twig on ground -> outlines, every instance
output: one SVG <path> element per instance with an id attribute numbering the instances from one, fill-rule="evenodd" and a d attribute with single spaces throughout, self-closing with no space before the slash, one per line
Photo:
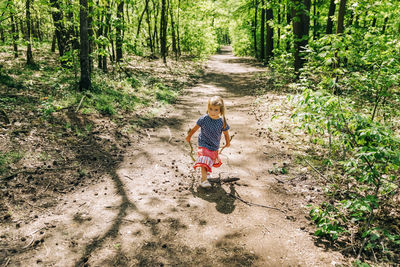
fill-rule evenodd
<path id="1" fill-rule="evenodd" d="M 125 175 L 124 177 L 129 179 L 132 180 L 134 180 L 128 176 Z"/>
<path id="2" fill-rule="evenodd" d="M 12 258 L 8 258 L 4 265 L 2 266 L 5 267 L 9 264 L 9 263 L 11 259 Z"/>
<path id="3" fill-rule="evenodd" d="M 305 159 L 304 159 L 307 164 L 316 172 L 327 182 L 329 182 L 329 180 L 320 172 L 308 161 Z"/>
<path id="4" fill-rule="evenodd" d="M 45 193 L 48 189 L 51 183 L 49 182 L 45 189 L 44 189 L 42 193 Z"/>
<path id="5" fill-rule="evenodd" d="M 75 111 L 76 112 L 78 112 L 85 97 L 85 95 L 83 95 L 77 108 Z"/>
<path id="6" fill-rule="evenodd" d="M 235 194 L 229 193 L 230 196 L 241 201 L 242 202 L 250 206 L 255 206 L 271 209 L 279 211 L 285 214 L 285 212 L 278 208 L 265 205 L 253 203 L 242 199 L 238 194 L 237 191 L 235 196 Z"/>

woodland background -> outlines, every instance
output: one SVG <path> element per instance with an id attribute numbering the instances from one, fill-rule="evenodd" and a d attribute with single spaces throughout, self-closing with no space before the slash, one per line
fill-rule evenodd
<path id="1" fill-rule="evenodd" d="M 261 81 L 259 94 L 268 90 L 275 90 L 290 95 L 294 109 L 292 119 L 298 121 L 310 136 L 310 140 L 326 152 L 323 158 L 310 155 L 308 159 L 315 167 L 326 185 L 326 201 L 310 208 L 310 218 L 316 225 L 315 235 L 333 245 L 341 247 L 342 253 L 355 257 L 355 264 L 380 263 L 399 264 L 400 238 L 399 190 L 400 182 L 400 141 L 399 136 L 400 97 L 399 84 L 400 62 L 400 1 L 340 0 L 160 0 L 3 0 L 0 4 L 0 120 L 3 129 L 24 123 L 22 119 L 30 114 L 37 119 L 51 122 L 52 114 L 73 108 L 85 114 L 98 113 L 107 116 L 115 116 L 151 105 L 174 103 L 184 85 L 168 83 L 148 72 L 132 71 L 132 65 L 160 59 L 166 64 L 191 66 L 217 51 L 221 45 L 232 45 L 235 55 L 254 57 L 265 64 L 266 72 L 258 77 Z M 6 146 L 4 141 L 0 154 L 0 178 L 3 184 L 17 173 L 13 166 L 24 159 L 24 153 L 16 146 Z M 90 125 L 84 129 L 76 129 L 66 123 L 65 130 L 74 130 L 77 136 L 90 131 Z M 13 135 L 23 133 L 27 128 L 13 128 Z M 7 188 L 2 184 L 3 198 Z M 183 74 L 184 67 L 176 75 Z M 8 219 L 5 211 L 3 218 Z"/>

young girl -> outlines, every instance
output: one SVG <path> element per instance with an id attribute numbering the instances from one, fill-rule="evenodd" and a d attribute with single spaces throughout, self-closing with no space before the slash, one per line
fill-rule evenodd
<path id="1" fill-rule="evenodd" d="M 201 167 L 201 174 L 202 174 L 200 186 L 204 188 L 212 186 L 207 179 L 212 171 L 212 167 L 219 167 L 222 163 L 219 157 L 218 152 L 220 144 L 221 134 L 224 133 L 226 147 L 230 147 L 230 139 L 228 131 L 230 128 L 226 121 L 225 114 L 225 106 L 222 98 L 218 96 L 214 96 L 208 100 L 208 108 L 207 113 L 199 118 L 196 124 L 189 132 L 185 140 L 189 143 L 193 134 L 201 127 L 201 131 L 198 137 L 198 158 L 193 168 Z"/>

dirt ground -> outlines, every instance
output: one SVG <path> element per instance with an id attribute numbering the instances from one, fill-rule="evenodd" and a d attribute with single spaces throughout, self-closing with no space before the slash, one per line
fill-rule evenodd
<path id="1" fill-rule="evenodd" d="M 11 218 L 4 214 L 0 228 L 0 263 L 4 266 L 337 266 L 348 264 L 341 254 L 318 245 L 311 233 L 313 227 L 306 218 L 308 213 L 307 204 L 312 204 L 322 191 L 311 178 L 316 175 L 305 166 L 299 168 L 295 163 L 297 148 L 308 146 L 297 138 L 288 120 L 272 118 L 276 115 L 282 115 L 287 104 L 285 95 L 269 92 L 261 98 L 254 95 L 256 85 L 255 75 L 266 70 L 248 59 L 234 57 L 229 49 L 225 48 L 221 53 L 210 58 L 205 74 L 198 84 L 185 90 L 185 94 L 172 106 L 134 132 L 116 128 L 111 125 L 103 127 L 102 136 L 88 137 L 88 149 L 84 149 L 85 144 L 79 144 L 81 158 L 104 159 L 99 164 L 92 164 L 92 170 L 87 173 L 81 168 L 75 175 L 76 180 L 66 177 L 66 182 L 73 184 L 71 189 L 58 192 L 51 182 L 42 181 L 43 187 L 35 194 L 47 196 L 48 207 L 35 199 L 29 199 L 27 208 L 7 207 L 14 210 Z M 231 146 L 223 151 L 221 158 L 224 164 L 213 172 L 214 177 L 228 178 L 236 177 L 241 178 L 238 182 L 218 184 L 209 189 L 199 188 L 200 172 L 193 170 L 188 144 L 183 141 L 187 131 L 206 110 L 208 97 L 219 94 L 224 98 L 227 108 L 227 117 L 233 137 Z M 39 176 L 40 172 L 26 171 L 22 179 Z M 57 162 L 51 162 L 46 171 L 57 170 Z M 8 186 L 19 187 L 17 180 L 8 182 Z M 103 143 L 114 142 L 111 146 L 100 146 L 100 139 Z M 192 143 L 197 144 L 197 132 L 192 139 Z M 278 172 L 284 168 L 289 170 L 289 174 Z M 113 134 L 107 135 L 107 127 L 113 130 Z M 111 136 L 120 136 L 112 141 Z M 4 186 L 2 197 L 6 197 Z"/>

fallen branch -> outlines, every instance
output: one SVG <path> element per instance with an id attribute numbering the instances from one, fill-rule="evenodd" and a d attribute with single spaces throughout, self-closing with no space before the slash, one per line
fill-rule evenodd
<path id="1" fill-rule="evenodd" d="M 309 162 L 305 159 L 304 159 L 307 164 L 316 172 L 327 182 L 331 182 L 320 172 Z"/>
<path id="2" fill-rule="evenodd" d="M 278 208 L 270 206 L 254 203 L 247 201 L 243 199 L 239 196 L 237 192 L 235 193 L 237 194 L 229 193 L 229 197 L 230 196 L 241 201 L 242 202 L 250 206 L 255 206 L 271 209 L 279 211 L 285 214 L 285 212 Z"/>

